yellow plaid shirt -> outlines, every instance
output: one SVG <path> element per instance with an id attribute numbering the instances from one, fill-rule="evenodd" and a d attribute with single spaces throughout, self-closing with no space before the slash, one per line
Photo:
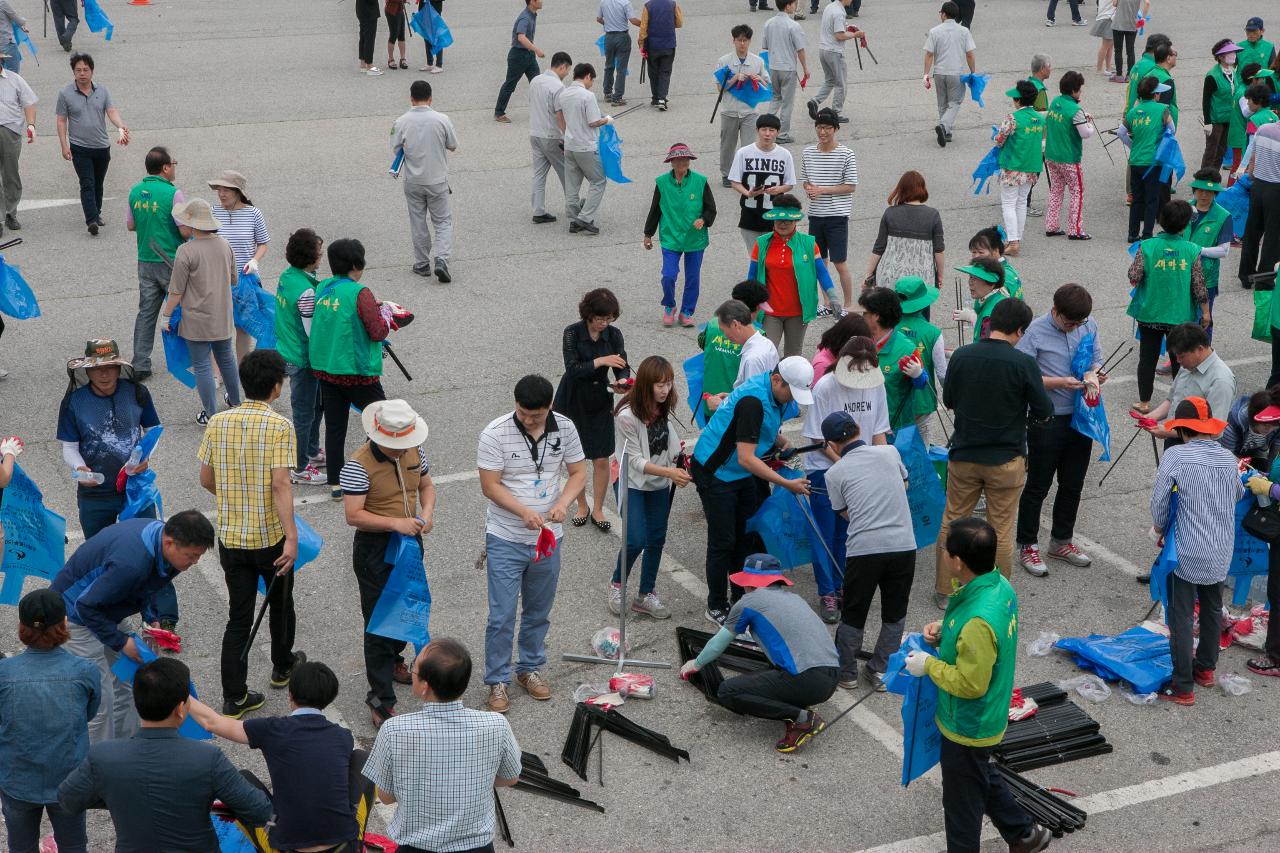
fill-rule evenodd
<path id="1" fill-rule="evenodd" d="M 267 548 L 283 539 L 284 531 L 272 498 L 271 483 L 272 468 L 292 468 L 296 458 L 296 438 L 291 422 L 261 401 L 246 401 L 240 406 L 217 414 L 210 419 L 198 452 L 200 461 L 211 466 L 215 473 L 219 541 L 228 548 L 249 549 Z"/>

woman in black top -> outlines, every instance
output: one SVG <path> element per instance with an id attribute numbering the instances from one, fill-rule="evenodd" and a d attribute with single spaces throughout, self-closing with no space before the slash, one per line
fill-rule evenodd
<path id="1" fill-rule="evenodd" d="M 630 376 L 622 332 L 612 325 L 621 313 L 616 296 L 604 287 L 587 292 L 579 304 L 580 321 L 565 327 L 563 338 L 563 354 L 565 370 L 555 396 L 554 410 L 569 417 L 578 431 L 583 450 L 593 469 L 593 502 L 588 516 L 585 487 L 576 498 L 578 507 L 570 523 L 580 528 L 589 520 L 602 531 L 608 531 L 612 525 L 604 517 L 603 508 L 610 477 L 609 460 L 615 449 L 611 393 L 622 393 L 630 385 L 624 381 Z M 611 368 L 617 381 L 608 381 Z"/>

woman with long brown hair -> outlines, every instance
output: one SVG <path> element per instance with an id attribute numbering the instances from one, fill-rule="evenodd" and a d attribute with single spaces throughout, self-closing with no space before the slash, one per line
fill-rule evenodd
<path id="1" fill-rule="evenodd" d="M 916 276 L 941 288 L 945 268 L 943 227 L 940 212 L 926 204 L 929 194 L 924 176 L 918 171 L 910 170 L 904 173 L 887 199 L 889 206 L 883 214 L 868 267 L 864 288 L 878 285 L 892 289 L 901 277 Z"/>
<path id="2" fill-rule="evenodd" d="M 677 393 L 674 387 L 674 371 L 670 362 L 659 356 L 651 356 L 643 360 L 636 372 L 634 384 L 615 409 L 616 457 L 627 457 L 627 496 L 626 566 L 628 572 L 643 553 L 638 593 L 630 606 L 633 611 L 661 619 L 670 618 L 670 613 L 654 592 L 675 487 L 686 486 L 692 479 L 683 466 L 683 444 L 680 440 L 676 415 Z M 620 613 L 623 600 L 621 555 L 611 581 L 609 607 L 614 614 Z"/>

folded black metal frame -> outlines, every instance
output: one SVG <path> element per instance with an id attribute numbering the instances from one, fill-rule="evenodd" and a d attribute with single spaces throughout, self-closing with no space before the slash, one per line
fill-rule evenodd
<path id="1" fill-rule="evenodd" d="M 499 837 L 510 847 L 514 847 L 515 843 L 500 799 L 496 788 L 494 791 L 495 811 Z"/>
<path id="2" fill-rule="evenodd" d="M 523 790 L 563 802 L 599 812 L 605 813 L 604 807 L 593 801 L 582 798 L 579 790 L 567 784 L 551 778 L 544 763 L 535 755 L 525 752 L 522 756 L 522 771 L 517 782 L 513 787 L 518 790 Z"/>
<path id="3" fill-rule="evenodd" d="M 1062 703 L 1067 701 L 1068 693 L 1050 682 L 1040 682 L 1020 688 L 1023 697 L 1035 700 L 1038 705 L 1043 708 Z"/>
<path id="4" fill-rule="evenodd" d="M 678 763 L 681 758 L 687 761 L 691 758 L 686 750 L 673 746 L 666 736 L 638 724 L 613 709 L 605 710 L 583 703 L 577 703 L 562 753 L 562 761 L 585 781 L 587 777 L 587 765 L 591 751 L 601 742 L 601 733 L 608 731 Z M 601 784 L 603 784 L 603 774 L 601 770 Z"/>
<path id="5" fill-rule="evenodd" d="M 1049 830 L 1057 838 L 1083 828 L 1087 821 L 1087 815 L 1084 811 L 1026 779 L 1008 768 L 997 764 L 997 769 L 1004 778 L 1015 801 L 1039 824 Z"/>
<path id="6" fill-rule="evenodd" d="M 1002 741 L 994 750 L 996 761 L 1013 771 L 1025 771 L 1112 752 L 1113 748 L 1101 733 L 1099 724 L 1077 705 L 1067 700 L 1064 692 L 1046 682 L 1021 689 L 1023 698 L 1035 698 L 1040 707 L 1034 716 L 1010 723 Z"/>

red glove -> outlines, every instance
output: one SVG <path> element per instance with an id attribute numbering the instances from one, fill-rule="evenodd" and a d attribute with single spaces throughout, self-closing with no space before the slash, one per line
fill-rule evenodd
<path id="1" fill-rule="evenodd" d="M 389 327 L 393 331 L 401 329 L 413 322 L 415 315 L 410 311 L 397 303 L 385 299 L 381 304 L 390 309 L 390 316 L 388 321 Z"/>
<path id="2" fill-rule="evenodd" d="M 548 557 L 555 553 L 557 546 L 557 542 L 554 534 L 550 528 L 543 526 L 539 533 L 535 549 L 535 554 L 534 563 L 543 558 Z"/>
<path id="3" fill-rule="evenodd" d="M 858 36 L 858 41 L 860 46 L 864 48 L 868 47 L 866 35 L 865 34 Z"/>
<path id="4" fill-rule="evenodd" d="M 1128 414 L 1137 421 L 1137 426 L 1143 429 L 1151 429 L 1158 426 L 1157 420 L 1141 416 L 1132 411 Z"/>
<path id="5" fill-rule="evenodd" d="M 119 494 L 124 492 L 128 475 L 125 469 L 122 467 L 117 476 L 115 486 L 116 492 Z"/>
<path id="6" fill-rule="evenodd" d="M 158 628 L 147 626 L 143 628 L 143 633 L 158 646 L 162 649 L 176 653 L 181 653 L 181 637 L 173 632 Z"/>
<path id="7" fill-rule="evenodd" d="M 759 81 L 755 79 L 751 79 L 751 83 L 754 91 L 759 91 L 760 87 Z"/>
<path id="8" fill-rule="evenodd" d="M 807 81 L 809 78 L 807 74 L 800 80 L 800 86 L 802 90 L 806 87 Z"/>

